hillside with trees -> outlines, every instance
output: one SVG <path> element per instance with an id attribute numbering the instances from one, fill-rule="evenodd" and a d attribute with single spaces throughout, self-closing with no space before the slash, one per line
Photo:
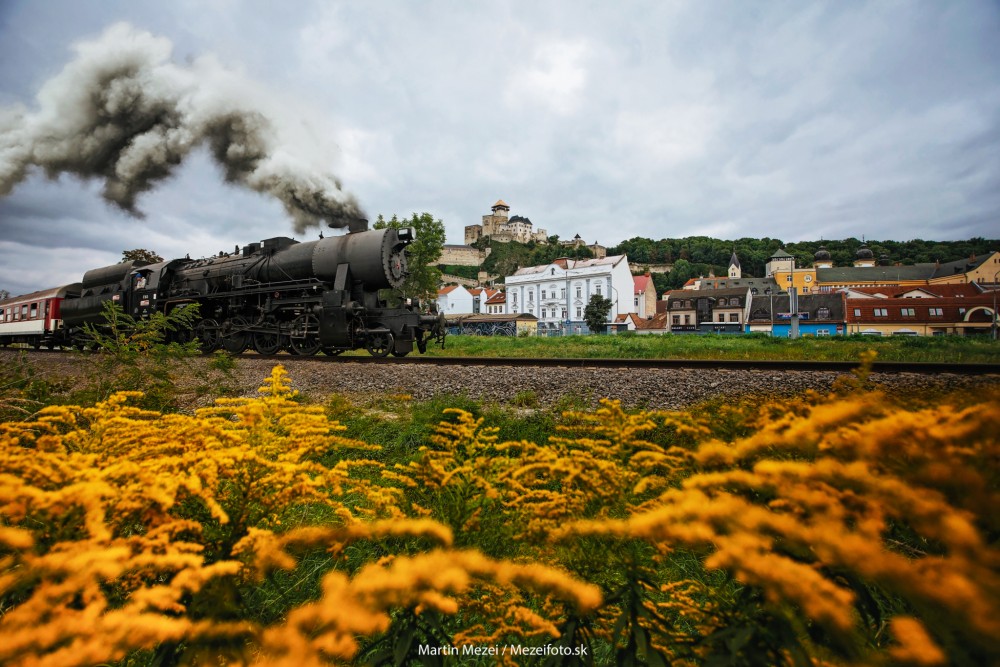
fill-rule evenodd
<path id="1" fill-rule="evenodd" d="M 768 237 L 727 240 L 701 236 L 655 240 L 637 236 L 608 249 L 608 255 L 626 254 L 631 264 L 672 264 L 673 270 L 668 274 L 652 274 L 658 292 L 681 287 L 688 279 L 710 274 L 725 275 L 733 250 L 738 254 L 744 276 L 764 277 L 767 261 L 775 251 L 782 249 L 794 256 L 799 267 L 812 266 L 815 253 L 823 245 L 830 253 L 835 266 L 851 266 L 863 241 L 853 237 L 841 240 L 821 240 L 790 243 Z M 911 265 L 920 263 L 949 262 L 976 255 L 981 256 L 1000 249 L 1000 240 L 977 237 L 961 241 L 932 241 L 917 239 L 906 241 L 866 241 L 876 258 L 886 255 L 890 262 Z M 558 245 L 558 236 L 551 236 L 548 244 L 491 242 L 486 237 L 472 245 L 480 250 L 490 246 L 492 250 L 481 268 L 489 273 L 503 276 L 510 275 L 521 267 L 547 264 L 561 257 L 588 259 L 594 257 L 587 247 L 572 249 Z M 447 267 L 446 273 L 474 278 L 479 269 L 475 267 Z"/>
<path id="2" fill-rule="evenodd" d="M 658 241 L 640 237 L 629 239 L 608 250 L 608 254 L 626 254 L 632 263 L 645 264 L 674 264 L 670 274 L 655 276 L 657 290 L 680 287 L 690 278 L 705 275 L 712 269 L 718 275 L 725 275 L 734 249 L 738 255 L 744 276 L 764 277 L 767 260 L 776 250 L 783 249 L 795 257 L 798 266 L 807 267 L 812 265 L 815 252 L 823 245 L 830 253 L 835 266 L 851 266 L 863 241 L 854 237 L 841 240 L 823 240 L 788 243 L 773 238 L 725 240 L 701 236 L 674 239 L 662 239 Z M 922 263 L 947 262 L 1000 250 L 1000 240 L 977 237 L 962 241 L 929 241 L 918 239 L 906 241 L 866 241 L 876 258 L 885 255 L 893 263 L 908 265 Z"/>

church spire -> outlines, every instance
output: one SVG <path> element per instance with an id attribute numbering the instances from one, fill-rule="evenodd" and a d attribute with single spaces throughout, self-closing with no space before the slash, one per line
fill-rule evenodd
<path id="1" fill-rule="evenodd" d="M 738 279 L 742 277 L 741 265 L 734 246 L 733 252 L 729 264 L 728 274 L 730 279 Z"/>

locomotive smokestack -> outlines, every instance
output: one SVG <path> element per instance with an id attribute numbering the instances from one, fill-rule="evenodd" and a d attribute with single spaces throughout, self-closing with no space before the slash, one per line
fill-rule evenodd
<path id="1" fill-rule="evenodd" d="M 324 222 L 333 227 L 347 227 L 364 215 L 354 196 L 344 191 L 339 180 L 324 167 L 327 154 L 311 145 L 316 138 L 292 140 L 297 123 L 277 124 L 281 112 L 264 113 L 268 102 L 250 83 L 224 68 L 211 57 L 199 58 L 186 68 L 170 63 L 171 42 L 121 23 L 110 27 L 98 40 L 76 44 L 77 57 L 38 91 L 38 110 L 0 109 L 0 197 L 8 194 L 37 166 L 53 179 L 63 172 L 104 182 L 103 198 L 136 217 L 142 217 L 136 198 L 170 176 L 176 167 L 195 149 L 204 145 L 223 169 L 225 180 L 277 198 L 293 221 L 297 233 Z"/>
<path id="2" fill-rule="evenodd" d="M 348 225 L 349 233 L 362 232 L 368 230 L 368 220 L 363 218 L 357 218 L 349 221 Z"/>

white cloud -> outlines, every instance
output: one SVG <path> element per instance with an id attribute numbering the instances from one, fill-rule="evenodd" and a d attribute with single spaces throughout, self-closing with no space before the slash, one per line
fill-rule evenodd
<path id="1" fill-rule="evenodd" d="M 587 81 L 586 61 L 588 53 L 587 45 L 583 41 L 545 40 L 534 49 L 526 65 L 519 65 L 510 73 L 504 91 L 504 102 L 509 110 L 516 112 L 536 106 L 545 108 L 563 117 L 578 111 L 585 100 L 585 88 Z"/>

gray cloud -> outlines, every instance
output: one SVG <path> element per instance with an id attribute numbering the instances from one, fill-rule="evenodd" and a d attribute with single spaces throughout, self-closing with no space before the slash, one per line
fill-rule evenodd
<path id="1" fill-rule="evenodd" d="M 265 94 L 267 110 L 314 148 L 311 165 L 337 175 L 372 215 L 428 211 L 444 219 L 452 243 L 500 197 L 548 232 L 611 244 L 632 236 L 662 237 L 701 234 L 782 238 L 960 238 L 995 235 L 1000 201 L 1000 8 L 991 3 L 968 2 L 723 4 L 710 2 L 638 3 L 626 7 L 581 3 L 298 3 L 296 12 L 228 3 L 23 3 L 0 26 L 0 104 L 29 106 L 41 87 L 71 59 L 69 44 L 98 34 L 121 19 L 175 44 L 171 63 L 183 68 L 206 54 Z M 267 199 L 224 185 L 224 175 L 203 155 L 138 200 L 147 220 L 120 224 L 152 240 L 172 228 L 171 248 L 196 255 L 286 232 L 288 214 Z M 74 239 L 118 214 L 99 202 L 94 188 L 70 187 L 60 198 L 40 176 L 31 176 L 0 203 L 0 225 L 44 215 L 48 233 Z M 86 239 L 116 255 L 122 248 L 149 245 L 95 234 Z M 28 246 L 45 244 L 24 236 L 39 223 L 22 223 L 18 233 Z M 74 17 L 71 27 L 50 18 L 63 10 Z"/>

